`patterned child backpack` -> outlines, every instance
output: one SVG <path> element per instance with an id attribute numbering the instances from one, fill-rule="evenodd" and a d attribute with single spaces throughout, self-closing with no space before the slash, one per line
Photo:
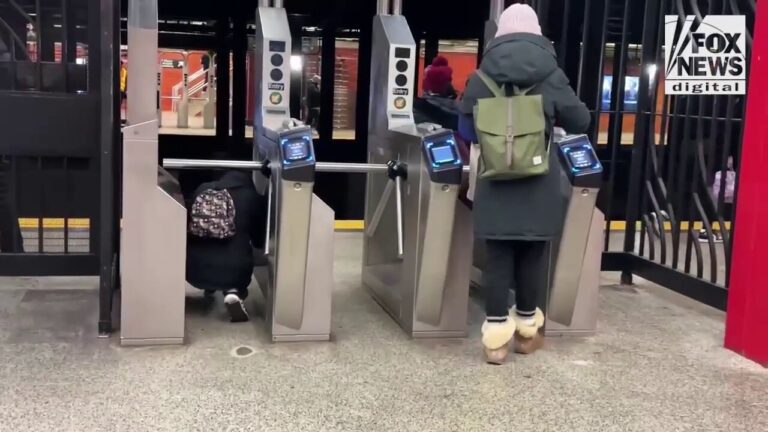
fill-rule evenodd
<path id="1" fill-rule="evenodd" d="M 234 201 L 230 193 L 225 189 L 206 189 L 197 195 L 194 200 L 191 210 L 189 231 L 192 235 L 203 238 L 224 239 L 230 238 L 234 236 L 236 232 L 235 225 L 235 217 L 236 213 L 235 208 Z"/>

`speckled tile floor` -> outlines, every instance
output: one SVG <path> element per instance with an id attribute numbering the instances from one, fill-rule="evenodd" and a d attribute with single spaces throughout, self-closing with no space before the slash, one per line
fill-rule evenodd
<path id="1" fill-rule="evenodd" d="M 222 307 L 207 308 L 196 297 L 188 300 L 188 344 L 182 347 L 120 348 L 114 339 L 95 338 L 97 300 L 95 279 L 0 279 L 0 431 L 521 431 L 768 431 L 768 371 L 721 348 L 723 315 L 651 285 L 620 289 L 610 274 L 605 277 L 601 297 L 601 330 L 598 336 L 582 340 L 551 340 L 544 351 L 499 368 L 487 366 L 480 361 L 479 338 L 480 308 L 472 304 L 472 333 L 468 340 L 418 341 L 408 339 L 359 286 L 360 236 L 346 233 L 338 236 L 333 326 L 335 335 L 333 343 L 269 344 L 261 321 L 238 325 L 228 324 Z M 237 357 L 234 352 L 240 345 L 252 348 L 250 356 Z"/>

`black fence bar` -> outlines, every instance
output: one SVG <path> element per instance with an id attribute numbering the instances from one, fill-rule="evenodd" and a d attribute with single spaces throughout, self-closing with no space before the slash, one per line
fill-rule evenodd
<path id="1" fill-rule="evenodd" d="M 65 204 L 63 214 L 63 246 L 65 254 L 69 253 L 69 244 L 70 232 L 69 227 L 71 211 L 71 198 L 72 194 L 70 188 L 69 158 L 65 157 L 63 159 L 63 183 Z"/>
<path id="2" fill-rule="evenodd" d="M 37 253 L 44 254 L 44 228 L 45 220 L 43 215 L 45 215 L 45 188 L 42 181 L 39 184 L 38 196 L 37 227 Z M 43 157 L 36 157 L 36 164 L 37 170 L 36 174 L 38 178 L 42 178 L 44 173 L 43 166 Z"/>
<path id="3" fill-rule="evenodd" d="M 608 131 L 608 145 L 610 149 L 610 160 L 608 178 L 605 188 L 608 197 L 613 198 L 615 193 L 618 157 L 621 145 L 625 103 L 624 95 L 625 91 L 626 62 L 629 45 L 629 27 L 623 25 L 619 44 L 615 45 L 612 76 L 611 105 L 613 112 L 610 117 Z M 612 198 L 607 203 L 605 212 L 607 227 L 612 225 L 614 204 Z M 623 0 L 622 23 L 628 23 L 632 4 L 629 0 Z M 605 250 L 610 250 L 611 231 L 606 229 L 605 242 Z M 599 131 L 599 117 L 596 126 Z M 608 7 L 612 4 L 609 0 Z M 599 132 L 594 134 L 599 137 Z M 620 3 L 613 3 L 620 6 Z"/>
<path id="4" fill-rule="evenodd" d="M 118 74 L 120 57 L 119 53 L 120 41 L 120 9 L 119 0 L 100 0 L 99 5 L 100 47 L 101 53 L 99 65 L 101 72 L 100 89 L 100 106 L 99 163 L 99 218 L 98 229 L 99 295 L 99 314 L 98 331 L 101 336 L 112 332 L 112 301 L 115 289 L 116 279 L 117 245 L 115 239 L 119 230 L 118 223 L 119 218 L 115 211 L 115 201 L 120 198 L 115 196 L 117 172 L 115 168 L 115 151 L 120 135 L 119 131 L 120 117 L 119 78 Z M 92 226 L 91 233 L 96 230 Z M 68 240 L 65 236 L 65 245 Z"/>
<path id="5" fill-rule="evenodd" d="M 651 282 L 672 290 L 700 302 L 720 310 L 725 310 L 727 306 L 727 289 L 719 285 L 700 279 L 692 277 L 688 274 L 671 268 L 632 253 L 618 252 L 605 252 L 602 259 L 602 271 L 628 271 Z"/>
<path id="6" fill-rule="evenodd" d="M 232 95 L 247 95 L 247 81 L 246 60 L 248 45 L 246 30 L 246 16 L 250 8 L 244 7 L 239 2 L 235 2 L 232 6 L 234 13 L 232 20 L 233 26 L 232 52 L 233 52 Z M 237 158 L 248 158 L 252 157 L 251 145 L 246 145 L 245 139 L 246 119 L 246 97 L 232 97 L 232 132 L 230 148 L 230 155 Z"/>
<path id="7" fill-rule="evenodd" d="M 216 137 L 221 149 L 225 148 L 229 138 L 230 110 L 229 106 L 230 100 L 230 49 L 228 41 L 230 33 L 230 23 L 226 7 L 219 7 L 219 15 L 215 23 L 216 39 L 216 70 L 215 74 L 216 84 Z"/>
<path id="8" fill-rule="evenodd" d="M 626 215 L 626 231 L 624 239 L 624 252 L 634 251 L 635 243 L 636 224 L 640 217 L 640 201 L 638 197 L 642 196 L 643 179 L 647 162 L 646 156 L 650 145 L 655 145 L 655 133 L 651 119 L 650 113 L 654 99 L 652 93 L 655 89 L 650 80 L 651 76 L 645 69 L 644 65 L 653 64 L 657 57 L 657 50 L 661 48 L 657 45 L 658 35 L 658 15 L 660 11 L 660 0 L 646 0 L 644 9 L 642 45 L 642 53 L 639 84 L 639 91 L 631 163 Z M 625 272 L 624 279 L 629 275 Z M 622 91 L 620 97 L 625 96 Z"/>
<path id="9" fill-rule="evenodd" d="M 67 55 L 68 45 L 69 22 L 68 15 L 69 15 L 68 8 L 68 0 L 61 0 L 61 6 L 60 10 L 61 18 L 61 59 L 64 89 L 68 92 L 70 88 L 69 79 L 69 59 Z"/>

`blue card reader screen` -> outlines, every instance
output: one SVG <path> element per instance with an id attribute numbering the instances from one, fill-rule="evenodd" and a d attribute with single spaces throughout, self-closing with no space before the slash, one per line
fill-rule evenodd
<path id="1" fill-rule="evenodd" d="M 308 143 L 302 138 L 297 139 L 289 140 L 283 144 L 283 152 L 285 160 L 289 162 L 300 161 L 306 159 L 310 156 Z"/>
<path id="2" fill-rule="evenodd" d="M 434 163 L 438 165 L 452 164 L 456 162 L 456 156 L 453 147 L 450 145 L 438 145 L 430 148 L 431 155 Z"/>
<path id="3" fill-rule="evenodd" d="M 578 169 L 589 168 L 593 166 L 597 162 L 593 158 L 593 153 L 586 149 L 579 149 L 568 152 L 568 157 L 573 167 Z"/>

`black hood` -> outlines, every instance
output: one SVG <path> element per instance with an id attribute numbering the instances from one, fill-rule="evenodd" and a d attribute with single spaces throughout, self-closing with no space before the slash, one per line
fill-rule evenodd
<path id="1" fill-rule="evenodd" d="M 480 66 L 481 70 L 497 83 L 510 83 L 520 86 L 531 86 L 542 82 L 558 68 L 556 54 L 551 42 L 546 37 L 528 33 L 517 33 L 495 38 L 486 49 Z"/>
<path id="2" fill-rule="evenodd" d="M 224 187 L 236 187 L 252 185 L 252 173 L 248 171 L 236 170 L 228 170 L 220 177 L 219 183 Z"/>

